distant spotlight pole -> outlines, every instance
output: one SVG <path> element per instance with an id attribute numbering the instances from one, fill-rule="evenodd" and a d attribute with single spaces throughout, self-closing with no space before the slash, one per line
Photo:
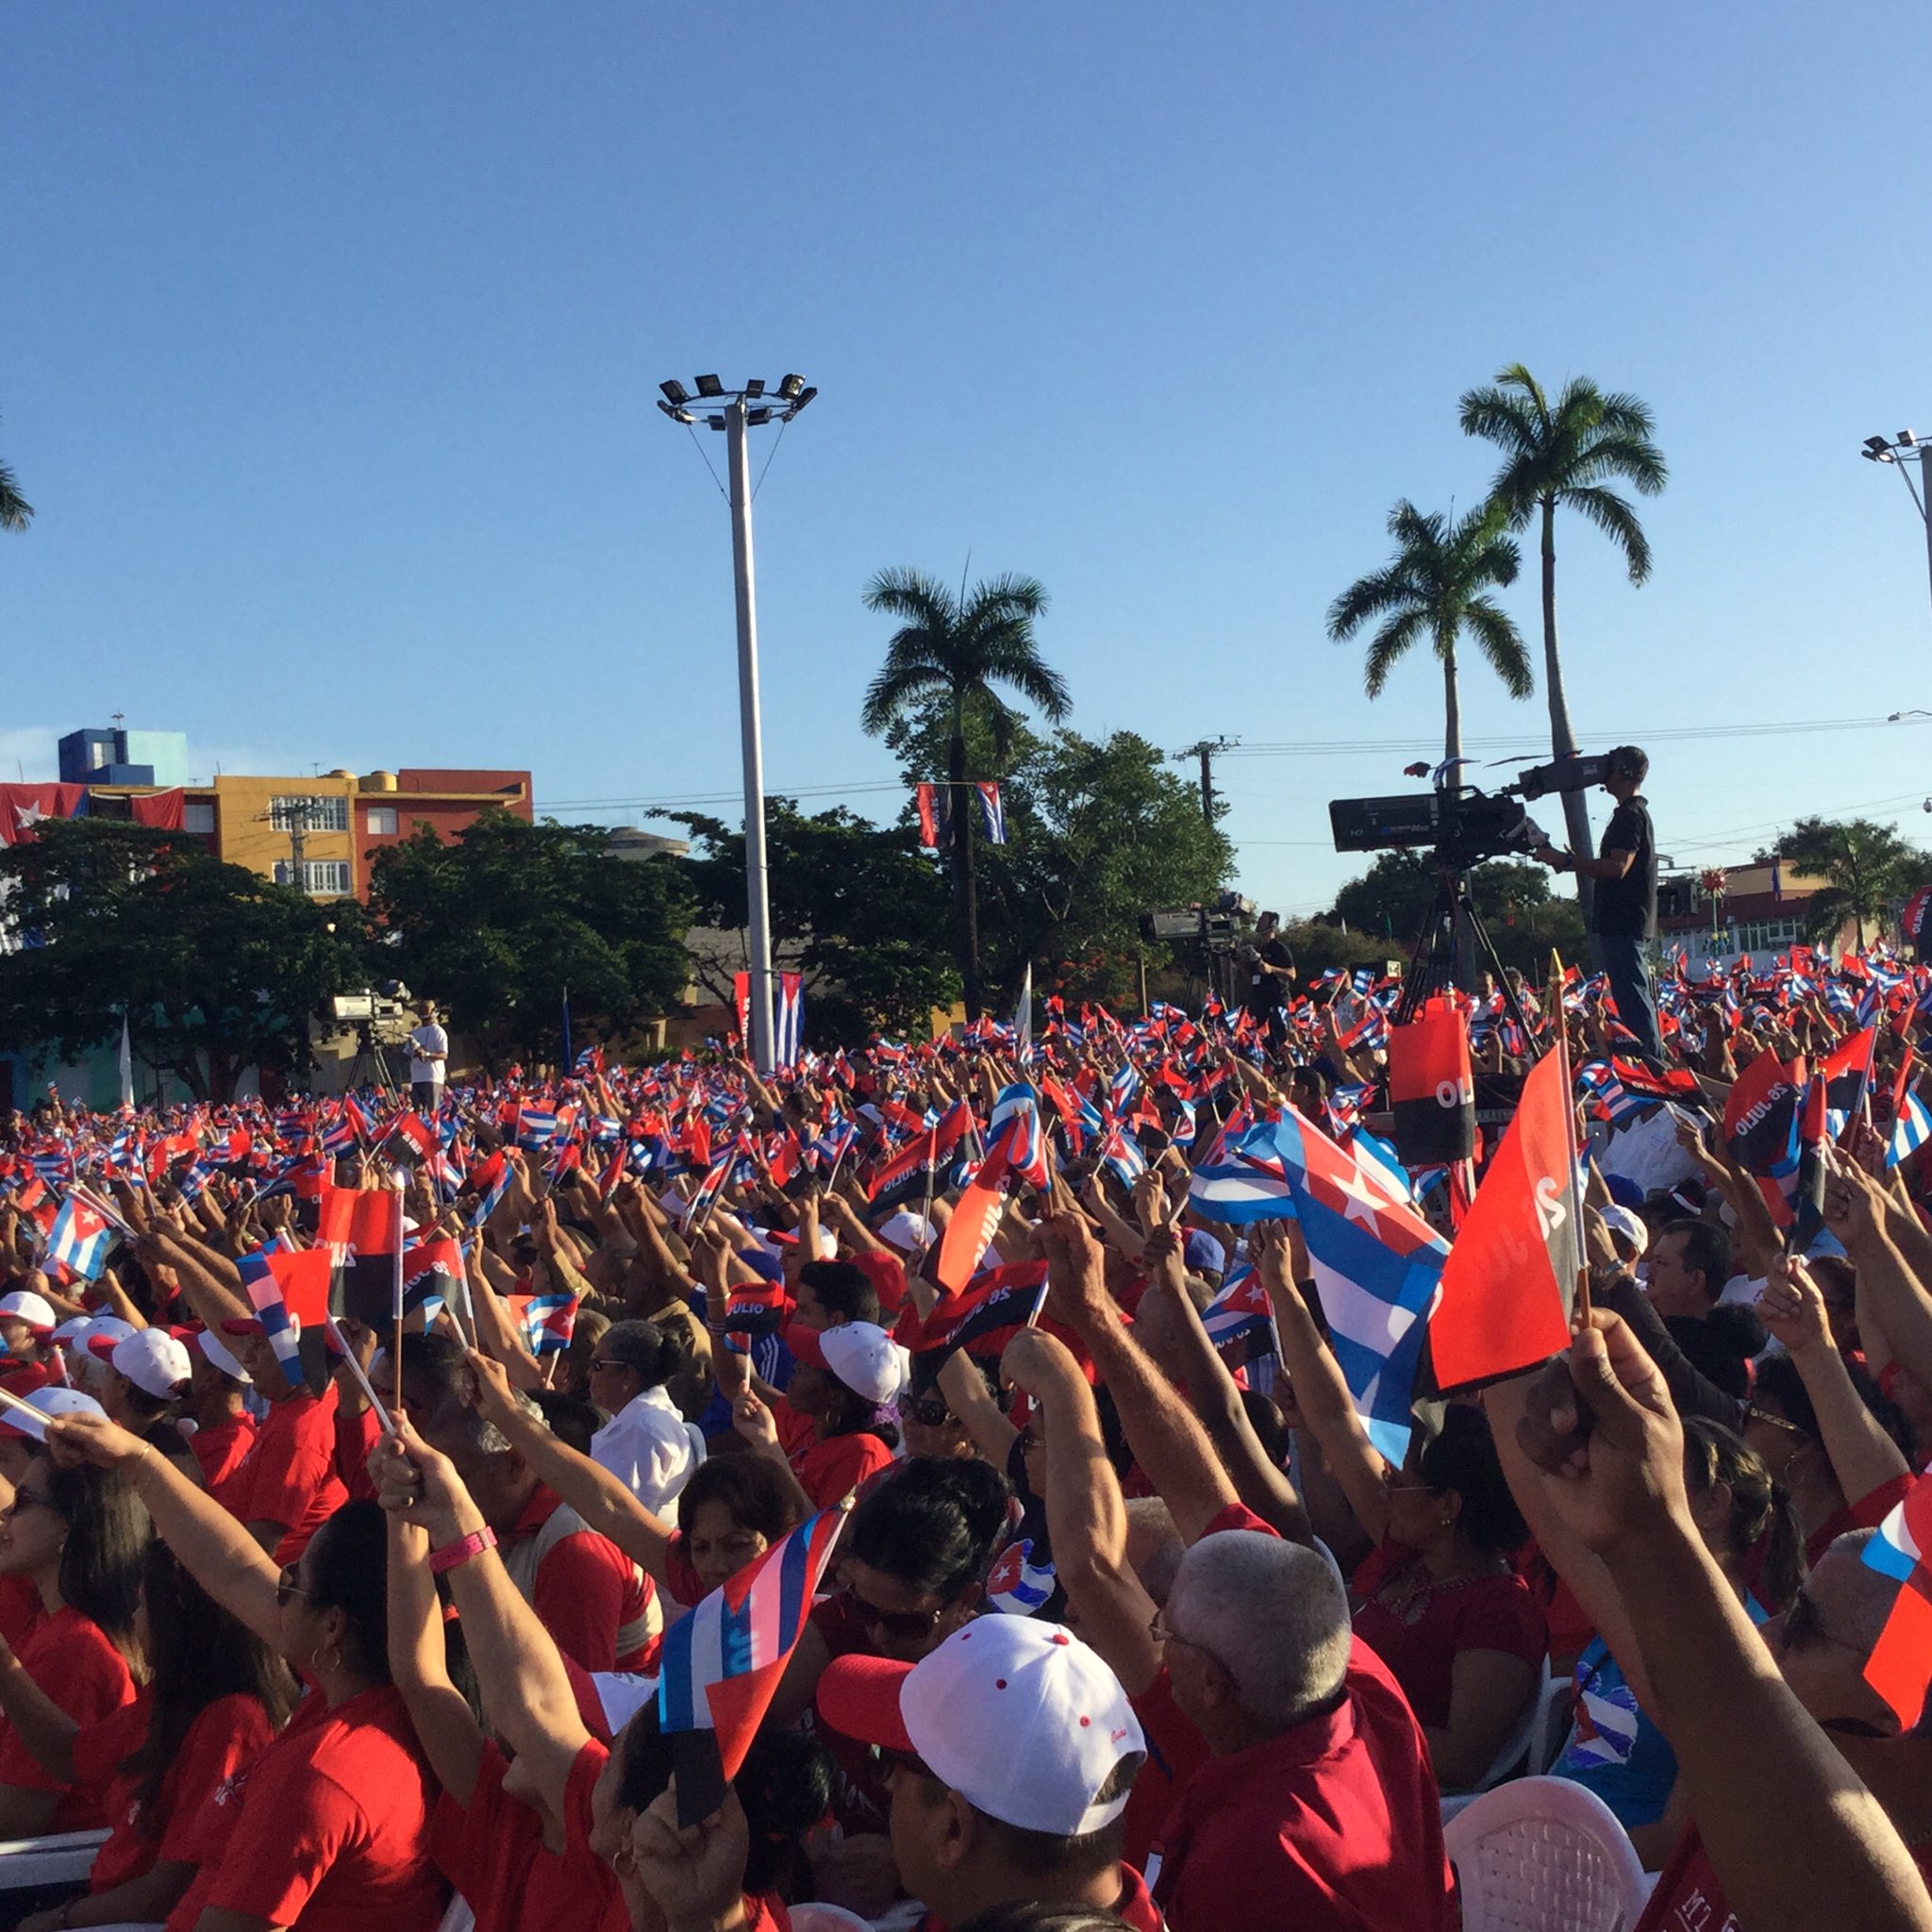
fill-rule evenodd
<path id="1" fill-rule="evenodd" d="M 1932 483 L 1932 471 L 1927 468 L 1927 444 L 1918 439 L 1909 428 L 1899 430 L 1895 439 L 1874 436 L 1866 439 L 1861 451 L 1867 459 L 1893 465 L 1897 468 L 1925 528 L 1927 548 L 1928 578 L 1932 578 L 1932 501 L 1928 501 L 1928 483 Z M 1917 462 L 1920 472 L 1920 484 L 1915 487 L 1905 466 L 1910 462 Z"/>
<path id="2" fill-rule="evenodd" d="M 763 1075 L 773 1067 L 772 968 L 751 508 L 754 488 L 748 476 L 748 428 L 776 422 L 788 425 L 818 393 L 796 374 L 787 374 L 771 397 L 762 379 L 752 379 L 741 390 L 725 391 L 716 374 L 695 377 L 695 398 L 675 379 L 659 384 L 664 398 L 658 406 L 670 419 L 689 427 L 694 424 L 693 404 L 704 406 L 708 426 L 727 436 L 740 692 L 749 962 L 749 1051 L 754 1067 Z"/>

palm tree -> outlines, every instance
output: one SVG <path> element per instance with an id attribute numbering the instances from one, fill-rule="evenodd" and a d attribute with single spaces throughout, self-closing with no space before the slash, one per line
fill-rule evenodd
<path id="1" fill-rule="evenodd" d="M 1657 495 L 1668 478 L 1664 458 L 1653 441 L 1654 423 L 1647 406 L 1631 394 L 1604 392 L 1587 376 L 1569 380 L 1552 407 L 1542 388 L 1522 363 L 1502 369 L 1492 386 L 1468 391 L 1459 401 L 1461 428 L 1501 446 L 1505 459 L 1491 492 L 1507 509 L 1511 528 L 1525 528 L 1532 515 L 1540 513 L 1545 680 L 1551 719 L 1553 757 L 1574 757 L 1577 747 L 1567 708 L 1558 647 L 1556 602 L 1555 517 L 1558 506 L 1579 511 L 1622 548 L 1632 585 L 1641 585 L 1651 571 L 1650 545 L 1629 502 L 1606 485 L 1614 478 L 1628 481 L 1641 494 Z M 1582 791 L 1562 793 L 1567 832 L 1572 851 L 1590 851 L 1590 819 Z M 1594 882 L 1578 874 L 1579 893 L 1587 922 L 1591 910 Z"/>
<path id="2" fill-rule="evenodd" d="M 13 472 L 4 461 L 0 461 L 0 530 L 24 532 L 32 519 L 33 509 L 21 493 Z"/>
<path id="3" fill-rule="evenodd" d="M 947 776 L 952 806 L 950 869 L 958 955 L 969 1021 L 981 1013 L 971 802 L 967 779 L 967 727 L 974 720 L 989 729 L 996 761 L 1005 761 L 1019 717 L 993 687 L 1007 686 L 1055 724 L 1068 715 L 1071 699 L 1065 681 L 1039 655 L 1032 624 L 1047 608 L 1047 593 L 1034 578 L 1008 575 L 980 583 L 956 599 L 937 579 L 913 570 L 886 570 L 875 577 L 862 595 L 866 608 L 903 620 L 889 643 L 883 666 L 868 689 L 861 716 L 866 732 L 875 735 L 935 701 L 945 708 L 948 730 Z"/>
<path id="4" fill-rule="evenodd" d="M 1848 920 L 1855 924 L 1857 949 L 1863 951 L 1867 923 L 1881 925 L 1893 901 L 1908 890 L 1924 858 L 1891 827 L 1860 819 L 1846 821 L 1806 820 L 1780 844 L 1792 867 L 1824 878 L 1825 886 L 1812 894 L 1804 910 L 1807 938 L 1817 941 L 1834 937 Z"/>
<path id="5" fill-rule="evenodd" d="M 1445 761 L 1461 758 L 1461 737 L 1456 654 L 1459 637 L 1468 632 L 1513 698 L 1526 698 L 1534 685 L 1527 651 L 1512 619 L 1484 591 L 1514 581 L 1521 564 L 1517 545 L 1503 533 L 1507 513 L 1500 504 L 1487 504 L 1456 522 L 1438 514 L 1424 515 L 1405 499 L 1392 509 L 1387 528 L 1397 542 L 1397 555 L 1387 568 L 1361 577 L 1336 598 L 1328 612 L 1327 632 L 1337 642 L 1350 638 L 1374 617 L 1384 620 L 1370 641 L 1364 673 L 1369 697 L 1378 697 L 1394 664 L 1419 639 L 1427 638 L 1443 666 L 1446 709 Z M 1457 782 L 1452 761 L 1449 783 Z"/>

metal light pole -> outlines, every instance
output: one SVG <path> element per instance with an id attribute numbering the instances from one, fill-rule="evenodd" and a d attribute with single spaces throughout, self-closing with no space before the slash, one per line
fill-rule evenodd
<path id="1" fill-rule="evenodd" d="M 675 380 L 663 382 L 659 408 L 674 421 L 690 427 L 695 422 L 691 405 L 707 406 L 707 425 L 727 437 L 741 720 L 747 907 L 750 1057 L 758 1074 L 770 1073 L 773 1063 L 773 991 L 751 508 L 755 489 L 748 475 L 748 429 L 773 422 L 787 425 L 818 392 L 790 373 L 768 398 L 763 380 L 749 381 L 742 390 L 726 391 L 716 375 L 697 376 L 695 398 Z"/>
<path id="2" fill-rule="evenodd" d="M 1928 490 L 1932 490 L 1932 469 L 1927 469 L 1927 445 L 1921 442 L 1910 429 L 1902 429 L 1891 441 L 1881 436 L 1867 438 L 1861 453 L 1871 461 L 1892 464 L 1897 468 L 1925 528 L 1928 569 L 1928 579 L 1932 579 L 1932 502 L 1928 502 Z M 1906 464 L 1916 461 L 1920 470 L 1920 484 L 1915 488 L 1906 469 Z"/>

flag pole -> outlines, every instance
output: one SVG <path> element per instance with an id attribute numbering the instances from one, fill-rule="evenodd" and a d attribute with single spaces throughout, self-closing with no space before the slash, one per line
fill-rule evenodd
<path id="1" fill-rule="evenodd" d="M 1568 1051 L 1567 1026 L 1562 1020 L 1560 999 L 1563 977 L 1560 958 L 1553 947 L 1551 955 L 1553 988 L 1557 999 L 1557 1021 L 1551 1050 L 1557 1055 L 1563 1091 L 1566 1148 L 1565 1193 L 1569 1202 L 1575 1284 L 1575 1327 L 1581 1328 L 1590 1325 L 1591 1307 L 1583 1223 L 1584 1204 L 1578 1182 L 1576 1114 Z"/>
<path id="2" fill-rule="evenodd" d="M 402 1386 L 404 1311 L 404 1193 L 399 1188 L 395 1194 L 392 1271 L 393 1370 L 395 1405 L 399 1410 L 403 1405 Z"/>

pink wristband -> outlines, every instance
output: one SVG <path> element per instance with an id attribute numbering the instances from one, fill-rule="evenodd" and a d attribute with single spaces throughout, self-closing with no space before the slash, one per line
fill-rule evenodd
<path id="1" fill-rule="evenodd" d="M 431 1553 L 429 1563 L 432 1574 L 439 1575 L 458 1566 L 496 1545 L 497 1539 L 492 1529 L 486 1525 L 463 1538 Z"/>

